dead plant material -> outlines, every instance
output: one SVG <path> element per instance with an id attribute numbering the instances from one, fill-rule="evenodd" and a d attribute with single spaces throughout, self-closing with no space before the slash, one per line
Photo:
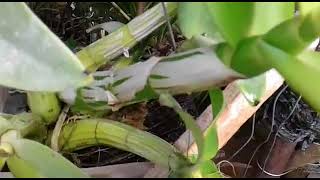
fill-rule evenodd
<path id="1" fill-rule="evenodd" d="M 145 118 L 148 112 L 147 108 L 146 103 L 138 103 L 140 104 L 136 104 L 125 107 L 113 113 L 109 116 L 106 118 L 114 120 L 119 121 L 132 126 L 139 129 L 143 130 L 147 129 L 144 125 Z"/>

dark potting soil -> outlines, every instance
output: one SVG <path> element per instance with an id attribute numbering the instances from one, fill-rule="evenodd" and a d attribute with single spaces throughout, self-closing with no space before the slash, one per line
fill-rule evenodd
<path id="1" fill-rule="evenodd" d="M 257 119 L 259 119 L 258 125 L 266 127 L 271 127 L 272 120 L 273 114 L 273 107 L 275 100 L 276 102 L 274 114 L 274 119 L 275 127 L 273 128 L 274 132 L 278 131 L 278 136 L 290 142 L 298 142 L 297 148 L 305 149 L 312 143 L 320 141 L 320 118 L 317 113 L 307 104 L 303 101 L 303 97 L 298 102 L 299 95 L 291 90 L 288 86 L 281 94 L 277 100 L 276 97 L 285 86 L 284 84 L 272 97 L 267 100 L 264 104 L 257 112 Z M 264 130 L 269 131 L 265 127 Z"/>

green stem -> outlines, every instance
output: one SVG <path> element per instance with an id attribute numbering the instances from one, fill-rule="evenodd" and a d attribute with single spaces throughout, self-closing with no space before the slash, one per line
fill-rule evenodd
<path id="1" fill-rule="evenodd" d="M 60 103 L 55 93 L 43 92 L 27 92 L 28 102 L 29 107 L 31 110 L 31 112 L 42 117 L 46 124 L 50 124 L 56 122 L 58 117 L 60 113 L 61 108 Z"/>
<path id="2" fill-rule="evenodd" d="M 159 27 L 166 22 L 165 15 L 160 3 L 144 13 L 130 21 L 128 24 L 120 28 L 116 31 L 91 44 L 77 53 L 77 55 L 87 70 L 92 72 L 98 69 L 102 65 L 106 63 L 112 59 L 120 55 L 127 49 L 129 49 L 136 45 L 137 43 L 150 34 Z M 168 14 L 171 17 L 175 16 L 177 7 L 177 2 L 168 2 L 165 3 Z"/>
<path id="3" fill-rule="evenodd" d="M 102 119 L 87 119 L 68 124 L 61 131 L 59 143 L 61 150 L 71 152 L 80 149 L 101 144 L 117 148 L 122 150 L 131 152 L 147 159 L 163 167 L 169 167 L 173 170 L 179 170 L 181 167 L 190 165 L 190 162 L 183 156 L 170 144 L 155 135 L 137 129 L 119 122 Z"/>

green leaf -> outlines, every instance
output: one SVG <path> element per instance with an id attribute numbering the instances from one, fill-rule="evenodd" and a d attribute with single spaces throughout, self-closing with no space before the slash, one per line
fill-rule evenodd
<path id="1" fill-rule="evenodd" d="M 261 74 L 262 73 L 269 69 L 274 68 L 284 77 L 289 85 L 297 92 L 301 94 L 305 101 L 309 103 L 316 111 L 320 111 L 320 102 L 315 92 L 320 92 L 320 87 L 315 83 L 320 74 L 319 61 L 319 54 L 305 50 L 309 44 L 315 40 L 320 34 L 320 27 L 316 20 L 320 17 L 320 11 L 316 9 L 304 16 L 300 16 L 286 21 L 275 27 L 266 34 L 261 37 L 248 38 L 240 43 L 234 55 L 230 66 L 237 71 L 250 77 Z"/>
<path id="2" fill-rule="evenodd" d="M 7 164 L 12 174 L 17 178 L 46 178 L 40 174 L 34 167 L 32 167 L 24 161 L 15 155 L 11 157 L 7 160 Z"/>
<path id="3" fill-rule="evenodd" d="M 214 120 L 212 122 L 209 126 L 204 133 L 204 158 L 205 160 L 209 160 L 213 158 L 216 154 L 218 151 L 219 146 L 218 145 L 217 129 L 216 128 L 215 120 L 219 115 L 220 112 L 224 109 L 225 105 L 223 94 L 223 90 L 215 88 L 208 91 L 209 93 L 210 98 L 212 107 L 212 111 Z"/>
<path id="4" fill-rule="evenodd" d="M 200 167 L 200 170 L 203 177 L 208 178 L 221 178 L 223 177 L 220 173 L 218 169 L 212 160 L 208 160 L 208 161 L 203 162 Z"/>
<path id="5" fill-rule="evenodd" d="M 147 82 L 147 83 L 144 88 L 144 89 L 140 91 L 135 94 L 135 98 L 133 100 L 134 102 L 138 102 L 147 101 L 151 99 L 154 99 L 159 97 L 158 93 L 156 93 L 152 87 L 151 87 L 149 82 Z"/>
<path id="6" fill-rule="evenodd" d="M 169 94 L 161 94 L 159 100 L 160 104 L 167 106 L 174 109 L 179 115 L 182 120 L 185 124 L 187 129 L 188 129 L 191 131 L 197 145 L 198 149 L 198 154 L 196 164 L 203 161 L 204 159 L 204 141 L 202 133 L 196 122 L 193 117 L 189 114 L 183 111 L 182 109 L 176 100 Z"/>
<path id="7" fill-rule="evenodd" d="M 296 2 L 298 3 L 299 11 L 301 15 L 305 15 L 308 14 L 308 13 L 316 8 L 319 8 L 320 4 L 320 2 Z"/>
<path id="8" fill-rule="evenodd" d="M 208 11 L 207 4 L 204 2 L 180 2 L 178 5 L 178 24 L 181 29 L 182 33 L 189 39 L 196 36 L 203 35 L 204 35 L 213 39 L 214 40 L 219 41 L 223 41 L 223 39 L 216 26 L 209 15 L 210 12 Z"/>
<path id="9" fill-rule="evenodd" d="M 266 75 L 264 72 L 262 75 L 256 76 L 252 78 L 246 79 L 242 79 L 238 80 L 235 82 L 239 88 L 240 90 L 240 91 L 251 105 L 254 106 L 258 105 L 262 96 L 264 95 L 266 86 Z"/>
<path id="10" fill-rule="evenodd" d="M 224 39 L 228 42 L 231 46 L 236 47 L 237 44 L 242 38 L 247 36 L 251 24 L 251 20 L 253 15 L 254 4 L 249 2 L 231 2 L 233 3 L 225 2 L 207 2 L 206 4 L 210 13 L 207 15 L 211 16 L 212 20 L 217 26 Z"/>
<path id="11" fill-rule="evenodd" d="M 259 46 L 258 44 L 262 41 L 260 37 L 251 37 L 253 38 L 248 38 L 240 42 L 231 59 L 230 65 L 232 69 L 233 69 L 238 72 L 247 76 L 248 77 L 253 77 L 259 75 L 272 68 L 268 60 L 261 56 L 259 52 Z"/>
<path id="12" fill-rule="evenodd" d="M 0 15 L 3 17 L 0 22 L 0 84 L 2 85 L 30 91 L 61 91 L 68 87 L 79 87 L 91 79 L 85 75 L 83 66 L 78 59 L 66 45 L 53 33 L 40 20 L 28 7 L 25 3 L 19 2 L 3 2 L 0 7 Z"/>
<path id="13" fill-rule="evenodd" d="M 250 77 L 258 75 L 272 68 L 270 60 L 263 55 L 260 50 L 261 46 L 268 45 L 295 56 L 299 54 L 307 48 L 320 34 L 320 27 L 317 22 L 317 19 L 320 18 L 320 10 L 316 11 L 312 11 L 308 16 L 301 16 L 293 18 L 283 22 L 272 29 L 267 33 L 260 37 L 260 36 L 245 39 L 240 42 L 235 52 L 232 57 L 231 63 L 231 67 L 238 72 Z"/>
<path id="14" fill-rule="evenodd" d="M 317 22 L 320 17 L 320 12 L 319 8 L 318 8 L 304 16 L 298 16 L 294 18 L 288 20 L 282 23 L 275 27 L 263 36 L 263 40 L 274 46 L 279 48 L 293 55 L 296 55 L 300 53 L 310 45 L 320 34 L 320 27 Z"/>
<path id="15" fill-rule="evenodd" d="M 211 174 L 209 174 L 205 177 L 208 178 L 224 178 L 224 175 L 223 177 L 219 171 L 216 172 Z"/>
<path id="16" fill-rule="evenodd" d="M 225 39 L 234 49 L 240 40 L 246 37 L 263 34 L 270 30 L 273 27 L 294 16 L 294 2 L 275 2 L 271 3 L 259 2 L 201 2 L 203 3 L 195 2 L 181 2 L 178 7 L 178 19 L 179 25 L 184 35 L 188 38 L 204 34 L 204 33 L 215 40 L 221 42 Z"/>
<path id="17" fill-rule="evenodd" d="M 15 139 L 8 142 L 14 147 L 15 155 L 11 157 L 7 160 L 9 168 L 15 177 L 43 177 L 52 178 L 56 177 L 73 178 L 87 178 L 88 176 L 77 167 L 61 155 L 48 147 L 37 142 L 26 139 Z"/>
<path id="18" fill-rule="evenodd" d="M 71 111 L 80 113 L 84 114 L 88 114 L 94 117 L 101 117 L 107 113 L 111 111 L 111 107 L 107 104 L 104 102 L 85 102 L 81 94 L 81 89 L 78 89 L 77 91 L 77 95 L 75 99 L 75 101 L 72 107 L 71 106 Z"/>
<path id="19" fill-rule="evenodd" d="M 271 62 L 272 66 L 285 78 L 287 82 L 293 90 L 301 94 L 304 100 L 313 108 L 318 112 L 320 112 L 320 99 L 316 97 L 320 91 L 320 87 L 319 83 L 315 83 L 318 81 L 320 73 L 320 63 L 319 65 L 320 54 L 316 52 L 306 51 L 302 53 L 295 57 L 268 44 L 264 43 L 265 44 L 261 44 L 260 49 L 262 55 Z"/>
<path id="20" fill-rule="evenodd" d="M 293 17 L 294 15 L 294 6 L 295 6 L 294 2 L 254 2 L 254 11 L 252 15 L 252 20 L 249 32 L 249 35 L 252 36 L 264 34 L 266 33 L 274 27 L 283 22 Z"/>

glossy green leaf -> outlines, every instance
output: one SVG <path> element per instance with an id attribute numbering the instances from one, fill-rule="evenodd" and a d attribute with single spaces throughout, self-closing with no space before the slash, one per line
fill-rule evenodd
<path id="1" fill-rule="evenodd" d="M 294 6 L 295 6 L 294 2 L 254 2 L 254 11 L 252 15 L 252 20 L 251 25 L 249 30 L 249 34 L 250 36 L 259 35 L 266 33 L 274 27 L 279 24 L 293 17 L 294 15 Z"/>
<path id="2" fill-rule="evenodd" d="M 320 99 L 316 97 L 320 91 L 320 87 L 319 83 L 315 83 L 318 81 L 320 73 L 320 66 L 319 62 L 320 56 L 317 52 L 305 51 L 296 57 L 293 56 L 285 52 L 266 43 L 261 43 L 260 50 L 261 54 L 267 59 L 271 62 L 272 66 L 285 78 L 287 83 L 292 87 L 292 89 L 301 94 L 303 99 L 311 105 L 316 111 L 320 112 Z"/>
<path id="3" fill-rule="evenodd" d="M 248 38 L 240 42 L 232 58 L 231 63 L 231 67 L 235 70 L 249 77 L 255 76 L 260 74 L 272 68 L 272 66 L 269 59 L 264 56 L 260 51 L 261 45 L 265 44 L 269 44 L 269 45 L 292 55 L 297 55 L 307 48 L 320 34 L 320 25 L 316 22 L 320 17 L 320 10 L 309 12 L 308 16 L 301 16 L 290 19 L 278 25 L 272 29 L 267 33 L 261 37 L 257 36 L 257 37 Z"/>
<path id="4" fill-rule="evenodd" d="M 213 39 L 214 40 L 218 42 L 223 41 L 223 39 L 216 26 L 212 20 L 209 14 L 210 13 L 208 9 L 207 4 L 204 2 L 180 2 L 178 5 L 178 23 L 181 30 L 184 35 L 185 36 L 189 39 L 195 36 L 204 35 Z"/>
<path id="5" fill-rule="evenodd" d="M 301 15 L 305 15 L 308 14 L 308 13 L 316 8 L 320 8 L 320 2 L 297 2 L 298 4 L 298 8 Z"/>
<path id="6" fill-rule="evenodd" d="M 259 48 L 258 44 L 262 41 L 260 37 L 251 37 L 253 38 L 248 38 L 242 41 L 241 42 L 238 46 L 233 55 L 231 59 L 230 66 L 230 67 L 236 71 L 245 75 L 250 78 L 261 74 L 272 68 L 268 60 L 261 56 L 259 52 Z"/>
<path id="7" fill-rule="evenodd" d="M 19 89 L 34 91 L 61 91 L 68 87 L 76 87 L 84 85 L 89 78 L 85 75 L 83 66 L 78 59 L 66 45 L 52 32 L 40 20 L 28 7 L 25 3 L 19 2 L 2 2 L 0 8 L 0 13 L 3 18 L 0 21 L 0 84 L 6 86 L 13 87 Z"/>
<path id="8" fill-rule="evenodd" d="M 215 40 L 220 42 L 226 40 L 232 47 L 236 47 L 239 41 L 246 37 L 265 33 L 278 24 L 294 16 L 294 2 L 275 2 L 271 3 L 259 2 L 202 2 L 181 2 L 178 7 L 178 19 L 179 25 L 184 35 L 188 38 L 199 35 L 205 34 Z"/>
<path id="9" fill-rule="evenodd" d="M 319 61 L 320 57 L 317 53 L 309 52 L 305 50 L 309 44 L 315 40 L 320 34 L 320 27 L 316 20 L 320 18 L 320 9 L 316 9 L 304 16 L 299 16 L 284 22 L 274 28 L 266 34 L 261 37 L 248 38 L 240 43 L 234 55 L 230 66 L 237 71 L 250 77 L 261 74 L 262 73 L 269 69 L 274 68 L 285 78 L 288 83 L 296 92 L 300 93 L 305 100 L 316 110 L 320 111 L 320 102 L 315 93 L 320 91 L 320 87 L 315 83 L 320 74 L 319 67 Z"/>
<path id="10" fill-rule="evenodd" d="M 84 178 L 89 177 L 84 172 L 58 153 L 52 150 L 48 147 L 37 142 L 26 139 L 14 139 L 9 142 L 14 148 L 15 155 L 11 157 L 7 160 L 9 168 L 12 173 L 15 177 L 43 177 L 52 178 L 56 177 L 75 178 Z"/>
<path id="11" fill-rule="evenodd" d="M 263 74 L 247 79 L 242 79 L 238 80 L 235 82 L 238 87 L 239 87 L 240 91 L 251 105 L 254 106 L 258 105 L 262 96 L 264 95 L 266 87 L 266 75 L 264 72 Z"/>
<path id="12" fill-rule="evenodd" d="M 223 178 L 223 177 L 216 166 L 212 160 L 210 160 L 203 162 L 200 166 L 200 170 L 203 177 L 206 178 Z"/>
<path id="13" fill-rule="evenodd" d="M 14 177 L 19 178 L 45 178 L 45 176 L 41 175 L 35 168 L 31 166 L 23 160 L 18 157 L 15 155 L 11 157 L 10 157 L 8 161 L 7 160 L 7 164 L 11 172 L 14 176 Z"/>
<path id="14" fill-rule="evenodd" d="M 307 48 L 311 43 L 319 37 L 320 33 L 320 26 L 317 22 L 320 17 L 320 9 L 317 8 L 312 11 L 310 11 L 307 15 L 303 16 L 300 15 L 292 19 L 286 21 L 273 28 L 272 30 L 263 36 L 263 40 L 274 46 L 279 48 L 293 55 L 297 55 Z"/>
<path id="15" fill-rule="evenodd" d="M 167 106 L 174 109 L 179 115 L 181 119 L 185 124 L 187 129 L 189 129 L 191 132 L 194 138 L 198 148 L 198 152 L 197 161 L 194 163 L 198 163 L 204 160 L 204 141 L 202 133 L 200 129 L 196 123 L 193 117 L 189 114 L 183 111 L 182 109 L 176 100 L 169 94 L 161 94 L 159 100 L 160 104 Z"/>
<path id="16" fill-rule="evenodd" d="M 253 15 L 254 4 L 249 2 L 231 2 L 233 3 L 225 2 L 206 2 L 206 4 L 213 22 L 215 23 L 223 37 L 231 46 L 236 47 L 237 43 L 244 37 L 246 37 L 249 31 L 250 26 Z"/>
<path id="17" fill-rule="evenodd" d="M 219 171 L 218 171 L 214 173 L 212 173 L 207 175 L 206 178 L 224 178 L 224 175 L 223 177 Z"/>

